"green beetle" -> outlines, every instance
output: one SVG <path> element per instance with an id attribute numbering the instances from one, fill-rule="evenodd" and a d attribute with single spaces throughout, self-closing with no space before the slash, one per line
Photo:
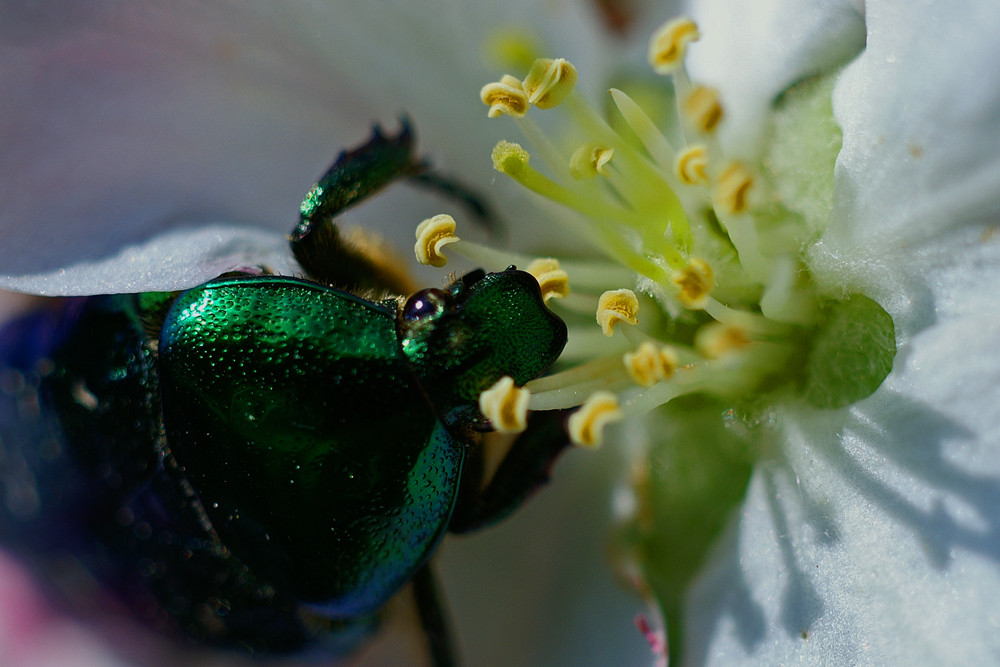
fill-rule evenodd
<path id="1" fill-rule="evenodd" d="M 0 359 L 7 374 L 16 373 L 21 387 L 0 406 L 0 424 L 18 424 L 7 459 L 23 463 L 0 470 L 0 482 L 8 495 L 26 482 L 19 470 L 30 470 L 37 503 L 30 511 L 4 510 L 0 538 L 43 570 L 67 550 L 149 622 L 200 640 L 260 652 L 296 651 L 319 644 L 336 651 L 349 649 L 372 629 L 379 609 L 411 580 L 436 663 L 449 664 L 451 656 L 426 563 L 447 530 L 469 530 L 505 517 L 545 478 L 547 468 L 568 442 L 556 413 L 534 415 L 490 481 L 484 481 L 480 444 L 491 425 L 476 406 L 479 394 L 505 375 L 520 386 L 552 366 L 566 344 L 566 326 L 544 306 L 536 278 L 512 267 L 496 274 L 473 271 L 442 289 L 421 290 L 404 299 L 390 295 L 406 285 L 382 257 L 344 242 L 333 220 L 339 213 L 396 179 L 428 174 L 412 154 L 412 134 L 406 122 L 398 135 L 387 136 L 377 129 L 366 145 L 341 155 L 305 199 L 290 245 L 307 278 L 276 276 L 257 269 L 226 275 L 185 292 L 81 298 L 9 326 L 0 337 Z M 32 419 L 14 410 L 28 396 L 43 408 Z M 37 442 L 58 442 L 58 455 L 44 457 Z"/>

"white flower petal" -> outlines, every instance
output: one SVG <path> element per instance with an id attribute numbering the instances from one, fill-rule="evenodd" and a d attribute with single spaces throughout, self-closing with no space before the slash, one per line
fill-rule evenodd
<path id="1" fill-rule="evenodd" d="M 838 160 L 835 208 L 829 229 L 816 250 L 814 267 L 819 279 L 835 289 L 865 289 L 894 315 L 893 295 L 925 300 L 925 307 L 914 314 L 914 326 L 926 325 L 934 308 L 955 307 L 966 297 L 980 298 L 993 291 L 1000 261 L 1000 241 L 995 234 L 1000 207 L 1000 70 L 993 65 L 1000 59 L 1000 8 L 989 0 L 965 3 L 959 13 L 939 2 L 906 3 L 867 2 L 868 45 L 864 54 L 845 70 L 834 93 L 835 114 L 844 131 L 844 145 Z M 903 317 L 896 324 L 908 325 Z"/>
<path id="2" fill-rule="evenodd" d="M 265 270 L 284 275 L 294 275 L 301 272 L 289 253 L 287 236 L 276 233 L 231 225 L 210 225 L 193 229 L 180 229 L 155 237 L 149 242 L 123 248 L 114 256 L 96 258 L 90 262 L 81 258 L 74 264 L 54 271 L 2 280 L 4 288 L 46 296 L 72 296 L 115 292 L 168 291 L 205 282 L 233 270 Z"/>
<path id="3" fill-rule="evenodd" d="M 693 80 L 720 88 L 726 116 L 720 133 L 731 154 L 749 158 L 759 155 L 772 102 L 782 91 L 801 78 L 827 70 L 853 57 L 864 46 L 864 21 L 852 0 L 822 0 L 818 2 L 804 2 L 800 0 L 771 0 L 749 3 L 738 0 L 703 2 L 690 0 L 692 17 L 697 21 L 702 34 L 701 40 L 690 47 L 689 67 Z"/>
<path id="4" fill-rule="evenodd" d="M 727 664 L 830 664 L 881 665 L 994 664 L 1000 654 L 996 600 L 1000 586 L 1000 527 L 995 510 L 1000 502 L 1000 463 L 995 444 L 1000 441 L 1000 418 L 996 410 L 996 389 L 1000 384 L 1000 319 L 990 313 L 940 324 L 919 334 L 897 360 L 897 369 L 876 394 L 845 412 L 786 415 L 785 462 L 762 466 L 756 471 L 736 529 L 692 594 L 692 663 Z"/>

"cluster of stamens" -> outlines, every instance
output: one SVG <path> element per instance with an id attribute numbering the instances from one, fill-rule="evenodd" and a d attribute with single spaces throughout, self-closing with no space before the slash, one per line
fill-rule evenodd
<path id="1" fill-rule="evenodd" d="M 500 431 L 523 429 L 526 411 L 580 407 L 567 424 L 573 442 L 587 446 L 599 445 L 606 424 L 643 413 L 678 396 L 698 392 L 725 394 L 750 390 L 786 365 L 793 352 L 797 308 L 811 300 L 807 289 L 798 284 L 794 243 L 772 250 L 769 238 L 753 215 L 758 180 L 752 168 L 725 158 L 714 134 L 725 116 L 717 91 L 692 83 L 685 67 L 686 50 L 699 36 L 697 26 L 686 18 L 665 24 L 650 40 L 649 62 L 657 73 L 671 76 L 677 104 L 675 125 L 684 145 L 676 147 L 634 100 L 621 90 L 610 90 L 616 108 L 636 139 L 621 136 L 574 91 L 577 70 L 564 59 L 537 59 L 523 80 L 510 75 L 483 87 L 480 94 L 490 117 L 510 116 L 528 140 L 532 153 L 518 144 L 500 141 L 492 154 L 495 168 L 558 207 L 548 207 L 573 235 L 588 239 L 599 255 L 593 259 L 562 262 L 503 252 L 455 238 L 453 219 L 440 215 L 420 225 L 416 253 L 423 263 L 444 264 L 443 246 L 480 266 L 501 268 L 514 263 L 538 277 L 544 298 L 569 322 L 570 340 L 560 364 L 569 367 L 518 388 L 507 377 L 483 395 L 481 409 Z M 573 141 L 557 144 L 530 117 L 531 109 L 559 109 L 568 119 L 561 124 Z M 593 337 L 579 315 L 594 312 L 603 336 Z M 640 310 L 655 310 L 648 326 L 642 326 Z M 535 155 L 545 167 L 543 172 L 530 161 Z"/>

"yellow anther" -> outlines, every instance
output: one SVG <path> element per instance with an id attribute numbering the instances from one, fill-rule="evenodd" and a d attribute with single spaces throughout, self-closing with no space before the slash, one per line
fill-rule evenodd
<path id="1" fill-rule="evenodd" d="M 546 59 L 542 58 L 535 60 L 523 82 L 523 88 L 530 103 L 541 109 L 547 109 L 559 105 L 569 94 L 573 89 L 577 80 L 577 72 L 574 66 L 565 59 Z"/>
<path id="2" fill-rule="evenodd" d="M 667 22 L 656 31 L 651 38 L 648 51 L 648 62 L 658 74 L 668 74 L 678 69 L 683 62 L 687 47 L 690 42 L 696 41 L 701 37 L 697 26 L 690 18 L 680 17 Z"/>
<path id="3" fill-rule="evenodd" d="M 620 421 L 623 417 L 617 397 L 609 392 L 594 392 L 580 408 L 570 416 L 567 425 L 571 440 L 575 445 L 592 448 L 599 446 L 602 442 L 604 428 L 610 423 Z"/>
<path id="4" fill-rule="evenodd" d="M 502 433 L 520 433 L 526 429 L 530 391 L 525 388 L 519 388 L 515 386 L 514 381 L 510 376 L 504 376 L 492 386 L 480 394 L 478 402 L 480 410 L 489 420 L 496 431 Z"/>
<path id="5" fill-rule="evenodd" d="M 416 236 L 417 240 L 414 248 L 417 261 L 424 265 L 431 265 L 437 267 L 443 267 L 446 263 L 446 258 L 442 251 L 445 246 L 460 240 L 455 234 L 456 224 L 452 216 L 445 214 L 439 214 L 420 223 L 416 229 Z"/>
<path id="6" fill-rule="evenodd" d="M 501 140 L 495 146 L 492 153 L 492 160 L 494 168 L 499 172 L 506 174 L 510 176 L 514 176 L 523 170 L 530 160 L 530 155 L 524 148 L 517 143 Z"/>
<path id="7" fill-rule="evenodd" d="M 540 258 L 531 262 L 525 270 L 536 278 L 540 286 L 542 297 L 545 302 L 554 297 L 564 297 L 569 294 L 568 275 L 565 271 L 561 269 L 558 260 L 554 258 Z"/>
<path id="8" fill-rule="evenodd" d="M 733 162 L 723 171 L 715 188 L 715 205 L 723 215 L 734 215 L 746 211 L 750 201 L 750 190 L 753 186 L 753 175 L 748 169 L 738 162 Z"/>
<path id="9" fill-rule="evenodd" d="M 678 153 L 675 162 L 675 171 L 681 181 L 689 185 L 702 185 L 708 183 L 709 179 L 706 172 L 707 162 L 707 154 L 705 146 L 699 145 L 694 145 Z"/>
<path id="10" fill-rule="evenodd" d="M 573 178 L 579 180 L 592 178 L 599 174 L 607 175 L 607 165 L 614 156 L 614 148 L 606 147 L 596 144 L 588 144 L 577 148 L 570 160 L 570 173 Z"/>
<path id="11" fill-rule="evenodd" d="M 740 351 L 749 346 L 752 340 L 748 331 L 744 328 L 734 324 L 713 323 L 703 326 L 695 335 L 695 346 L 706 358 L 717 359 L 731 353 Z"/>
<path id="12" fill-rule="evenodd" d="M 504 75 L 500 81 L 487 84 L 480 90 L 480 96 L 483 103 L 490 107 L 488 113 L 488 118 L 495 118 L 505 114 L 515 117 L 523 117 L 528 109 L 528 99 L 520 81 L 511 75 Z"/>
<path id="13" fill-rule="evenodd" d="M 614 327 L 621 321 L 632 325 L 637 325 L 637 316 L 639 305 L 636 295 L 631 290 L 625 289 L 605 291 L 599 299 L 597 314 L 597 321 L 600 325 L 605 336 L 613 336 Z"/>
<path id="14" fill-rule="evenodd" d="M 658 348 L 653 342 L 645 341 L 633 352 L 626 353 L 623 357 L 623 361 L 629 374 L 637 384 L 648 387 L 671 377 L 678 367 L 678 358 L 673 349 L 668 347 Z"/>
<path id="15" fill-rule="evenodd" d="M 696 86 L 683 103 L 683 110 L 688 120 L 695 128 L 704 133 L 711 133 L 719 124 L 723 116 L 723 111 L 717 89 L 705 86 Z"/>
<path id="16" fill-rule="evenodd" d="M 687 266 L 675 272 L 672 277 L 672 282 L 679 288 L 678 299 L 685 307 L 692 309 L 699 309 L 704 307 L 710 292 L 714 286 L 714 273 L 709 263 L 694 257 Z"/>

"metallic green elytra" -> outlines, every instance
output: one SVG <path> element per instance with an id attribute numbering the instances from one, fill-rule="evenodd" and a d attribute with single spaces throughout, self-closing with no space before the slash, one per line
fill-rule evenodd
<path id="1" fill-rule="evenodd" d="M 259 574 L 304 601 L 320 605 L 340 616 L 371 612 L 408 581 L 443 535 L 455 500 L 464 453 L 461 445 L 435 416 L 403 354 L 393 310 L 319 285 L 282 277 L 221 280 L 186 292 L 171 308 L 160 337 L 160 369 L 166 436 L 220 537 Z"/>
<path id="2" fill-rule="evenodd" d="M 37 420 L 22 423 L 27 438 L 57 437 L 64 443 L 56 456 L 45 458 L 26 445 L 20 453 L 36 484 L 37 508 L 3 515 L 0 539 L 44 568 L 49 556 L 68 551 L 151 623 L 201 640 L 263 652 L 298 650 L 316 642 L 349 647 L 371 625 L 374 613 L 416 576 L 418 605 L 429 607 L 425 564 L 448 529 L 464 531 L 503 518 L 546 478 L 546 470 L 567 442 L 557 415 L 534 416 L 493 477 L 484 481 L 481 445 L 491 426 L 476 404 L 480 393 L 508 374 L 520 385 L 548 370 L 566 344 L 566 327 L 543 303 L 536 278 L 513 267 L 497 273 L 471 272 L 445 288 L 420 290 L 407 298 L 393 296 L 401 281 L 376 257 L 341 243 L 334 216 L 394 179 L 425 173 L 426 165 L 413 159 L 408 125 L 401 133 L 389 138 L 377 130 L 369 143 L 340 157 L 307 197 L 291 245 L 308 279 L 250 271 L 228 275 L 178 294 L 125 295 L 82 299 L 8 328 L 0 339 L 0 358 L 7 373 L 16 372 L 44 408 Z M 431 638 L 431 649 L 438 664 L 449 663 L 446 640 Z M 434 610 L 420 609 L 430 633 L 444 634 Z M 0 476 L 7 494 L 22 481 L 8 466 Z M 0 420 L 13 419 L 14 403 L 0 405 Z M 374 290 L 384 295 L 373 300 L 344 289 Z"/>

